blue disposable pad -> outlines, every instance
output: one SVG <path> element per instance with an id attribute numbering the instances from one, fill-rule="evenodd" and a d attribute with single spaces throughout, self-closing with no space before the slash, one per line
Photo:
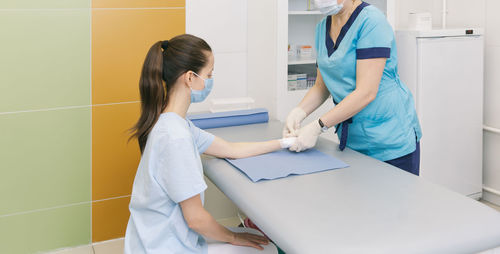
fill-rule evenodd
<path id="1" fill-rule="evenodd" d="M 243 172 L 254 182 L 264 179 L 270 180 L 278 178 L 286 177 L 290 175 L 300 175 L 335 169 L 348 167 L 349 165 L 329 155 L 323 153 L 315 149 L 310 149 L 300 153 L 292 152 L 286 149 L 283 149 L 275 152 L 248 158 L 232 160 L 233 159 L 225 159 L 231 164 Z"/>
<path id="2" fill-rule="evenodd" d="M 224 112 L 189 115 L 188 119 L 192 121 L 194 125 L 202 129 L 217 128 L 223 127 L 245 125 L 249 124 L 264 123 L 268 122 L 269 118 L 267 109 L 261 108 L 256 109 L 242 110 Z"/>

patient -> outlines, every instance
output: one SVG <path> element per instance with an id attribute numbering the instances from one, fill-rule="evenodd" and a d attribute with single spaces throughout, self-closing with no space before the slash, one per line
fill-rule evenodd
<path id="1" fill-rule="evenodd" d="M 146 56 L 142 70 L 139 86 L 141 98 L 141 115 L 133 130 L 133 138 L 137 138 L 142 155 L 134 181 L 130 207 L 130 215 L 125 238 L 125 253 L 135 254 L 150 253 L 277 253 L 276 247 L 255 230 L 247 229 L 230 230 L 220 225 L 203 207 L 204 192 L 207 187 L 203 177 L 203 171 L 200 157 L 201 153 L 223 158 L 240 158 L 258 155 L 289 147 L 293 144 L 294 138 L 251 143 L 230 143 L 198 128 L 185 118 L 190 104 L 203 101 L 211 91 L 213 84 L 214 57 L 210 47 L 204 40 L 194 36 L 185 34 L 175 37 L 168 41 L 159 41 L 153 44 Z M 206 239 L 211 239 L 208 244 Z"/>

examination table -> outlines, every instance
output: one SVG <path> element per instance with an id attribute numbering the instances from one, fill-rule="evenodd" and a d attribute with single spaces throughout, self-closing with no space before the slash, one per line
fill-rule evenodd
<path id="1" fill-rule="evenodd" d="M 500 213 L 493 209 L 477 201 L 456 193 L 392 166 L 346 148 L 342 153 L 338 148 L 338 144 L 320 137 L 315 148 L 342 160 L 351 166 L 346 168 L 253 183 L 247 176 L 224 160 L 208 156 L 202 156 L 204 170 L 207 177 L 282 249 L 288 254 L 357 253 L 476 253 L 495 248 L 500 246 Z M 283 124 L 277 121 L 272 121 L 267 123 L 212 129 L 206 130 L 229 141 L 263 141 L 281 137 Z"/>

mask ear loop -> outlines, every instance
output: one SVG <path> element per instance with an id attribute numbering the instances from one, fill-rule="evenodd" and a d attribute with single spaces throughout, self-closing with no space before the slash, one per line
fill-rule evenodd
<path id="1" fill-rule="evenodd" d="M 205 86 L 205 80 L 207 79 L 202 78 L 200 75 L 193 71 L 191 72 L 196 75 L 198 77 L 204 81 L 204 88 Z M 192 90 L 193 90 L 191 86 L 190 88 Z"/>
<path id="2" fill-rule="evenodd" d="M 195 75 L 204 81 L 206 80 L 200 76 L 200 75 L 195 72 L 193 72 Z"/>

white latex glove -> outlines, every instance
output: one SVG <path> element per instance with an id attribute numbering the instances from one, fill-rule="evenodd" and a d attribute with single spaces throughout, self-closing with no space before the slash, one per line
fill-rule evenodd
<path id="1" fill-rule="evenodd" d="M 299 107 L 297 107 L 292 110 L 289 113 L 286 119 L 285 125 L 283 131 L 283 136 L 284 138 L 289 137 L 295 137 L 298 135 L 297 131 L 298 131 L 300 127 L 300 123 L 304 120 L 307 115 L 306 112 Z"/>
<path id="2" fill-rule="evenodd" d="M 286 149 L 290 148 L 294 143 L 295 145 L 295 143 L 297 139 L 296 137 L 292 137 L 288 138 L 284 138 L 279 140 L 280 144 L 282 149 Z"/>
<path id="3" fill-rule="evenodd" d="M 298 131 L 298 135 L 297 140 L 294 145 L 293 145 L 288 149 L 291 151 L 300 152 L 311 148 L 314 147 L 320 134 L 322 133 L 321 128 L 318 121 L 314 121 L 303 127 Z"/>

